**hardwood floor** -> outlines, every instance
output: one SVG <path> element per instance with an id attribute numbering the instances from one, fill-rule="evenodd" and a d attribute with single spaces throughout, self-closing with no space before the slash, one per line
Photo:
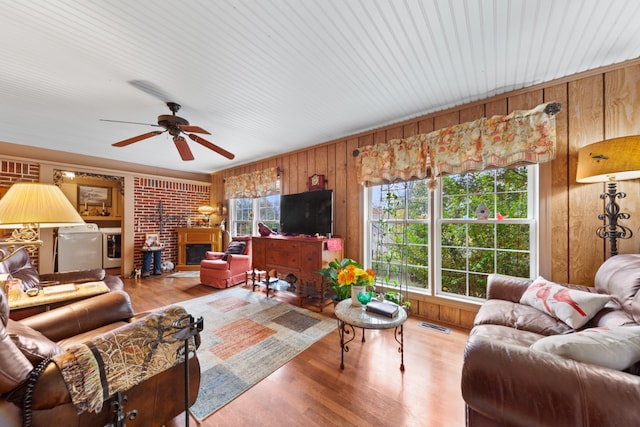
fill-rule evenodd
<path id="1" fill-rule="evenodd" d="M 460 378 L 464 346 L 469 331 L 452 328 L 449 334 L 418 326 L 421 318 L 411 317 L 405 324 L 405 373 L 399 371 L 400 357 L 392 330 L 366 331 L 366 343 L 360 343 L 359 335 L 351 344 L 349 353 L 345 353 L 345 369 L 341 371 L 339 337 L 337 331 L 326 336 L 301 354 L 200 424 L 191 417 L 191 424 L 207 427 L 220 426 L 425 426 L 464 426 L 464 406 L 460 389 Z M 147 310 L 220 291 L 200 284 L 198 278 L 169 278 L 165 276 L 143 279 L 124 279 L 126 291 L 130 294 L 135 311 Z M 185 414 L 170 421 L 167 427 L 185 426 Z M 277 293 L 276 298 L 292 303 L 296 303 L 289 293 Z M 333 307 L 327 306 L 323 313 L 333 317 Z M 176 397 L 182 390 L 175 390 Z"/>

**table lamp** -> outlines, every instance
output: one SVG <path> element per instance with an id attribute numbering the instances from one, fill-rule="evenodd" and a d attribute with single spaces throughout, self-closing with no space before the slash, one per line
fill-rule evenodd
<path id="1" fill-rule="evenodd" d="M 597 236 L 610 240 L 610 256 L 617 255 L 617 239 L 630 239 L 633 234 L 631 229 L 617 222 L 621 219 L 629 219 L 630 215 L 626 213 L 621 213 L 616 199 L 626 198 L 626 193 L 617 191 L 616 181 L 640 178 L 640 136 L 626 136 L 602 141 L 582 147 L 578 152 L 578 159 L 576 181 L 580 183 L 586 183 L 607 182 L 607 192 L 600 195 L 600 199 L 607 200 L 604 213 L 597 217 L 606 222 L 596 230 Z"/>
<path id="2" fill-rule="evenodd" d="M 14 229 L 11 236 L 0 242 L 0 261 L 4 261 L 20 250 L 34 251 L 42 242 L 39 237 L 40 228 L 50 228 L 83 224 L 84 221 L 62 191 L 56 185 L 30 182 L 19 182 L 11 186 L 7 192 L 0 200 L 0 229 Z"/>
<path id="3" fill-rule="evenodd" d="M 205 226 L 208 226 L 210 218 L 210 215 L 214 213 L 216 210 L 214 207 L 206 205 L 198 207 L 198 212 L 204 215 L 204 220 Z"/>

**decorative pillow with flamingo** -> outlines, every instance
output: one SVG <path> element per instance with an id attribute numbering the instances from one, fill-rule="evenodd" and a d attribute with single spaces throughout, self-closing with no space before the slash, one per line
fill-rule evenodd
<path id="1" fill-rule="evenodd" d="M 585 325 L 593 316 L 598 313 L 611 298 L 611 296 L 572 289 L 549 281 L 539 276 L 527 289 L 521 298 L 520 303 L 531 306 L 548 314 L 567 324 L 574 329 L 578 329 Z"/>

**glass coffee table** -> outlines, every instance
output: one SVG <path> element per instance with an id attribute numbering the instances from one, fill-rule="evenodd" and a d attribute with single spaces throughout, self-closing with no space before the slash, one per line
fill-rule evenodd
<path id="1" fill-rule="evenodd" d="M 349 352 L 349 348 L 348 344 L 355 339 L 355 328 L 362 328 L 362 342 L 365 342 L 364 329 L 389 329 L 394 328 L 394 336 L 396 341 L 399 345 L 398 351 L 401 356 L 400 370 L 404 372 L 404 364 L 403 325 L 407 318 L 406 311 L 402 308 L 399 309 L 397 315 L 392 318 L 368 312 L 361 307 L 355 307 L 351 305 L 351 299 L 346 299 L 337 304 L 335 308 L 335 314 L 338 319 L 338 331 L 340 336 L 341 354 L 341 363 L 340 368 L 344 370 L 344 353 Z"/>

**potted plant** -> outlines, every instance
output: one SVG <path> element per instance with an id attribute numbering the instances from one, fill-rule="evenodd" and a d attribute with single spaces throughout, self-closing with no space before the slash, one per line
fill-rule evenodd
<path id="1" fill-rule="evenodd" d="M 359 286 L 364 287 L 363 292 L 367 292 L 367 287 L 371 286 L 375 281 L 375 272 L 371 269 L 364 269 L 361 264 L 349 258 L 345 258 L 340 261 L 337 259 L 329 263 L 328 267 L 323 268 L 317 272 L 327 280 L 328 287 L 334 291 L 336 301 L 340 301 L 351 297 L 352 286 Z M 352 301 L 352 303 L 357 305 L 357 303 Z"/>

